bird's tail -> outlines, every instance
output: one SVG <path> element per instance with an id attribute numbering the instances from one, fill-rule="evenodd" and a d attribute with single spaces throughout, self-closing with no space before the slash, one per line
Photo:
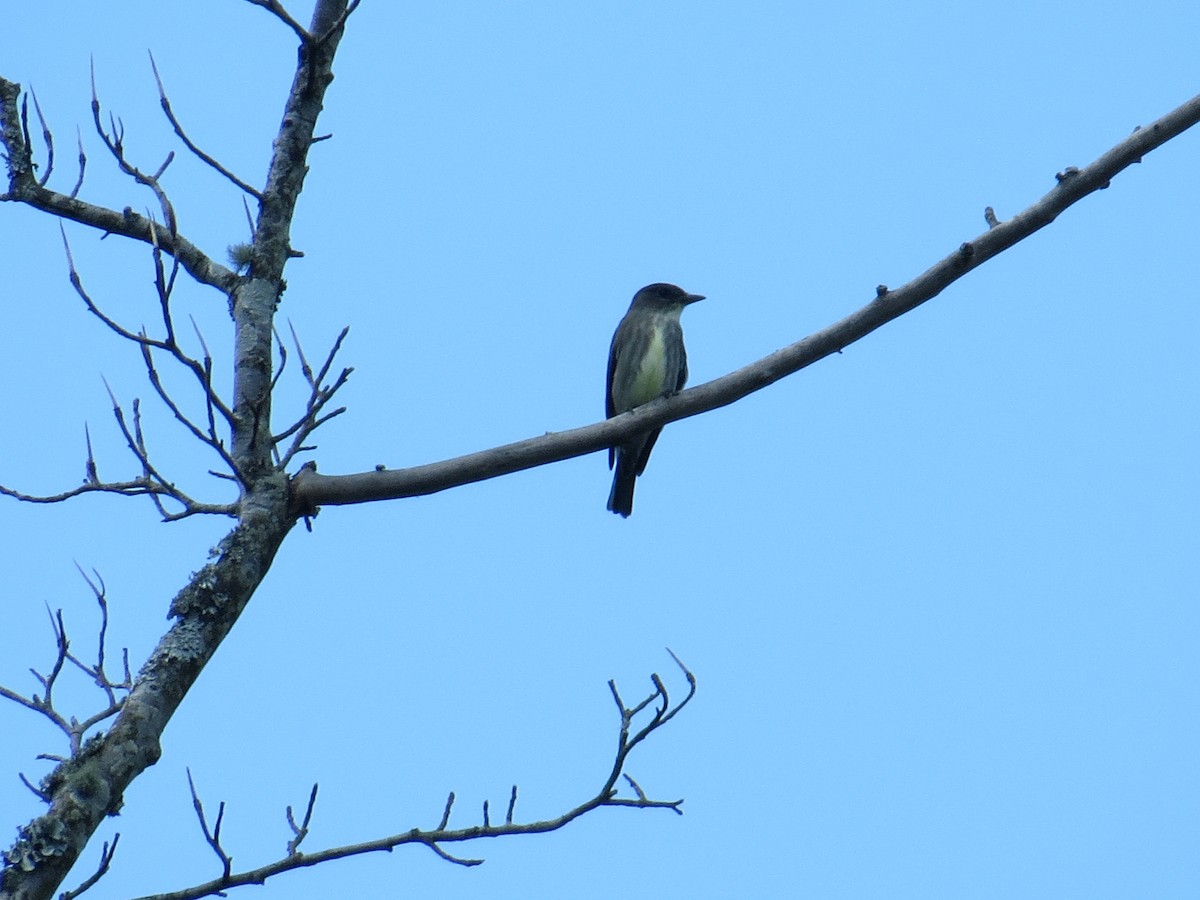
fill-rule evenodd
<path id="1" fill-rule="evenodd" d="M 637 475 L 635 462 L 631 455 L 618 450 L 616 454 L 616 463 L 612 486 L 607 503 L 607 509 L 624 517 L 628 517 L 632 511 L 634 488 Z"/>

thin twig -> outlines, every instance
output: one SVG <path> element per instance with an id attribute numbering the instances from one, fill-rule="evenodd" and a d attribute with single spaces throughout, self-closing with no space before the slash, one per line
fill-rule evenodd
<path id="1" fill-rule="evenodd" d="M 307 835 L 314 810 L 318 791 L 318 785 L 314 783 L 307 805 L 305 814 L 301 825 L 297 826 L 290 804 L 286 809 L 286 818 L 294 836 L 287 844 L 287 857 L 293 857 L 297 855 L 299 846 Z"/>
<path id="2" fill-rule="evenodd" d="M 160 103 L 163 110 L 176 134 L 190 151 L 216 171 L 242 190 L 261 201 L 262 193 L 235 175 L 221 164 L 214 158 L 199 148 L 187 135 L 173 112 L 152 52 L 148 52 L 160 98 Z"/>
<path id="3" fill-rule="evenodd" d="M 445 830 L 448 824 L 455 798 L 455 794 L 452 790 L 448 796 L 440 822 L 437 831 L 441 831 Z"/>
<path id="4" fill-rule="evenodd" d="M 151 354 L 152 341 L 145 339 L 141 344 L 143 360 L 152 386 L 160 398 L 180 423 L 195 437 L 212 448 L 222 459 L 229 468 L 230 472 L 244 483 L 239 468 L 215 430 L 211 433 L 206 433 L 185 414 L 163 386 Z"/>
<path id="5" fill-rule="evenodd" d="M 85 484 L 98 484 L 100 480 L 90 437 L 90 432 L 87 424 L 85 421 L 85 439 L 87 454 L 85 464 Z"/>
<path id="6" fill-rule="evenodd" d="M 209 827 L 202 803 L 199 797 L 189 767 L 186 771 L 194 808 L 206 841 L 218 857 L 223 866 L 223 879 L 229 880 L 232 866 L 232 858 L 222 847 L 220 839 L 220 833 L 225 807 L 224 800 L 219 803 L 217 818 L 212 829 Z"/>
<path id="7" fill-rule="evenodd" d="M 73 900 L 95 885 L 108 871 L 112 862 L 120 837 L 120 833 L 116 833 L 111 844 L 104 842 L 100 860 L 97 870 L 76 888 L 61 895 L 60 900 Z"/>
<path id="8" fill-rule="evenodd" d="M 177 237 L 177 218 L 172 204 L 158 181 L 159 177 L 173 159 L 173 151 L 155 175 L 147 175 L 128 161 L 125 155 L 123 146 L 124 132 L 123 124 L 110 113 L 110 128 L 106 131 L 101 119 L 101 108 L 96 87 L 94 58 L 91 63 L 91 78 L 93 123 L 97 133 L 121 170 L 137 182 L 149 188 L 156 195 L 168 231 L 172 238 Z"/>
<path id="9" fill-rule="evenodd" d="M 514 815 L 515 806 L 517 799 L 517 785 L 513 784 L 506 815 L 506 824 L 512 824 Z"/>
<path id="10" fill-rule="evenodd" d="M 348 327 L 341 330 L 318 373 L 314 374 L 305 355 L 293 325 L 289 323 L 302 373 L 310 387 L 310 395 L 303 415 L 284 430 L 273 436 L 273 441 L 276 446 L 289 437 L 295 436 L 288 450 L 281 456 L 278 465 L 284 469 L 298 453 L 308 449 L 304 443 L 313 432 L 327 421 L 345 412 L 344 406 L 321 417 L 320 412 L 329 401 L 347 382 L 353 371 L 352 367 L 344 368 L 332 385 L 322 386 L 341 347 L 349 331 Z"/>
<path id="11" fill-rule="evenodd" d="M 444 845 L 512 835 L 546 833 L 559 829 L 585 814 L 602 806 L 669 809 L 681 815 L 682 800 L 662 801 L 650 799 L 638 783 L 626 776 L 635 797 L 617 797 L 614 786 L 635 743 L 627 739 L 630 711 L 618 698 L 621 723 L 621 735 L 612 771 L 596 794 L 578 806 L 552 819 L 519 824 L 512 822 L 517 793 L 514 785 L 504 825 L 491 824 L 486 803 L 483 824 L 454 829 L 448 827 L 455 799 L 453 791 L 448 796 L 438 826 L 432 831 L 413 829 L 380 839 L 301 854 L 289 843 L 286 857 L 255 869 L 233 874 L 227 871 L 222 877 L 187 889 L 153 895 L 153 900 L 191 900 L 216 894 L 221 895 L 230 888 L 247 884 L 261 884 L 274 875 L 336 859 L 374 852 L 390 851 L 397 847 L 410 844 L 424 845 L 441 858 L 456 865 L 475 866 L 484 860 L 457 856 L 444 849 Z M 648 728 L 652 731 L 661 727 L 690 702 L 695 692 L 695 678 L 676 657 L 676 662 L 687 677 L 691 689 L 686 697 L 665 714 L 656 714 Z M 209 830 L 193 786 L 193 800 L 206 837 L 224 863 L 228 856 L 213 831 Z M 655 688 L 648 698 L 633 708 L 645 710 L 649 704 L 662 697 L 662 679 L 652 678 Z M 294 836 L 307 832 L 310 815 L 298 827 L 289 807 L 288 820 Z M 309 802 L 309 815 L 315 802 L 315 786 Z M 619 698 L 613 682 L 609 689 Z"/>
<path id="12" fill-rule="evenodd" d="M 80 130 L 77 125 L 78 162 L 79 166 L 79 174 L 76 182 L 68 196 L 72 199 L 76 198 L 82 186 L 84 179 L 87 161 L 87 157 L 82 143 L 82 139 Z"/>
<path id="13" fill-rule="evenodd" d="M 96 582 L 83 575 L 96 597 L 101 610 L 101 619 L 96 666 L 85 663 L 72 653 L 62 611 L 47 609 L 55 639 L 56 657 L 49 674 L 43 675 L 35 670 L 29 670 L 42 686 L 42 694 L 25 697 L 7 688 L 0 687 L 0 696 L 19 704 L 46 717 L 67 736 L 72 757 L 80 753 L 85 735 L 92 727 L 119 712 L 124 703 L 124 697 L 117 697 L 116 691 L 128 692 L 133 686 L 125 651 L 125 680 L 119 683 L 112 682 L 104 671 L 108 617 L 103 580 L 96 573 Z M 55 708 L 54 690 L 67 661 L 86 674 L 104 692 L 107 703 L 105 707 L 82 721 L 62 714 Z M 46 793 L 26 784 L 41 797 Z"/>
<path id="14" fill-rule="evenodd" d="M 47 148 L 47 160 L 46 169 L 38 180 L 39 185 L 44 187 L 48 182 L 54 167 L 54 146 L 53 137 L 40 107 L 35 91 L 31 88 L 30 92 L 38 119 L 42 129 L 42 136 Z"/>

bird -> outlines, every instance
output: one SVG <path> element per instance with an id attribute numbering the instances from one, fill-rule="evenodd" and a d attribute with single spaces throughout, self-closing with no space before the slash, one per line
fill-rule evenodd
<path id="1" fill-rule="evenodd" d="M 687 359 L 680 319 L 683 307 L 706 298 L 702 295 L 688 293 L 674 284 L 654 283 L 642 288 L 635 294 L 628 310 L 616 329 L 610 346 L 607 371 L 606 417 L 611 418 L 658 398 L 676 393 L 684 387 L 688 376 Z M 635 481 L 644 471 L 651 451 L 661 431 L 660 427 L 633 437 L 609 450 L 609 469 L 616 467 L 606 509 L 623 517 L 631 515 Z"/>

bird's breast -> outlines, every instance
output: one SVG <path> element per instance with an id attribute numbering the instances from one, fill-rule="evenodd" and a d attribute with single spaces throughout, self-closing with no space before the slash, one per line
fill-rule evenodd
<path id="1" fill-rule="evenodd" d="M 665 393 L 668 387 L 666 374 L 666 352 L 663 329 L 656 325 L 653 329 L 645 352 L 637 365 L 630 391 L 633 406 L 641 405 L 655 399 Z"/>

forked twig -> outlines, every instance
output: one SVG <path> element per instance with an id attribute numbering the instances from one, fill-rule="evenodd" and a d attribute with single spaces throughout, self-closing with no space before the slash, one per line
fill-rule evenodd
<path id="1" fill-rule="evenodd" d="M 447 851 L 444 845 L 518 834 L 545 833 L 559 829 L 588 812 L 603 806 L 670 809 L 680 815 L 682 800 L 660 801 L 650 799 L 636 781 L 625 775 L 635 797 L 618 798 L 615 785 L 632 750 L 649 735 L 668 722 L 691 701 L 696 689 L 695 677 L 672 652 L 673 658 L 688 680 L 689 691 L 682 701 L 670 707 L 662 679 L 652 675 L 653 693 L 630 709 L 623 704 L 613 682 L 608 684 L 620 711 L 620 738 L 612 769 L 598 792 L 584 803 L 552 819 L 519 824 L 513 822 L 517 795 L 516 785 L 511 791 L 504 824 L 491 824 L 488 803 L 484 802 L 482 823 L 453 829 L 449 825 L 456 798 L 455 792 L 449 792 L 439 823 L 431 830 L 413 829 L 384 838 L 302 854 L 297 848 L 309 830 L 318 788 L 313 786 L 303 822 L 298 826 L 290 806 L 287 811 L 287 820 L 293 835 L 284 857 L 264 866 L 237 873 L 230 872 L 231 857 L 220 843 L 219 828 L 224 808 L 222 803 L 215 828 L 210 828 L 189 773 L 193 802 L 206 839 L 222 863 L 223 872 L 219 878 L 193 887 L 146 897 L 141 900 L 193 900 L 212 895 L 223 895 L 230 888 L 248 884 L 262 884 L 269 878 L 280 873 L 333 860 L 372 852 L 387 851 L 406 844 L 424 845 L 440 858 L 457 865 L 474 866 L 482 864 L 482 859 L 457 856 Z M 657 701 L 663 701 L 655 710 L 651 720 L 630 737 L 631 719 Z"/>
<path id="2" fill-rule="evenodd" d="M 120 838 L 120 833 L 115 833 L 111 845 L 107 841 L 103 844 L 101 856 L 97 870 L 76 888 L 61 895 L 60 900 L 74 900 L 96 884 L 109 870 Z"/>

